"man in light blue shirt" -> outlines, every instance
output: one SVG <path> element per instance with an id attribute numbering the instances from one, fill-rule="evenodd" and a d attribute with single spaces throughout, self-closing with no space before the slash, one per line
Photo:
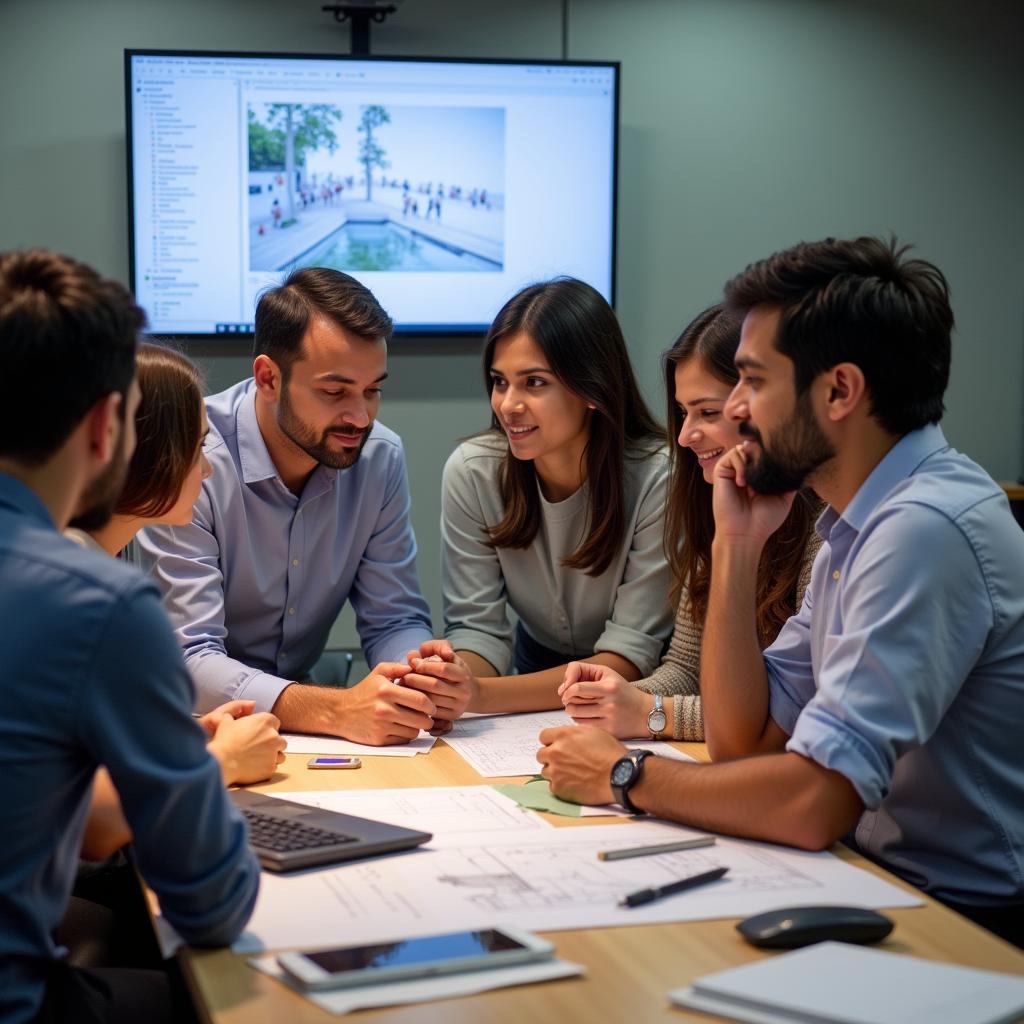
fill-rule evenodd
<path id="1" fill-rule="evenodd" d="M 641 809 L 703 827 L 810 848 L 823 848 L 851 831 L 858 848 L 907 880 L 1019 945 L 1024 941 L 1024 758 L 1024 537 L 1001 490 L 979 466 L 948 446 L 938 425 L 949 371 L 951 318 L 946 282 L 937 269 L 876 238 L 802 244 L 750 267 L 727 286 L 727 300 L 747 314 L 736 361 L 742 375 L 725 408 L 748 440 L 721 459 L 715 470 L 711 593 L 702 649 L 701 687 L 709 752 L 720 763 L 701 769 L 651 758 L 618 768 L 618 796 Z M 762 655 L 754 628 L 754 585 L 764 541 L 778 528 L 799 486 L 810 485 L 829 505 L 817 525 L 824 542 L 802 607 Z M 612 795 L 608 775 L 624 754 L 612 741 L 552 732 L 540 757 L 558 793 L 598 803 Z"/>
<path id="2" fill-rule="evenodd" d="M 452 659 L 450 645 L 431 642 L 431 617 L 419 589 L 403 449 L 398 436 L 376 421 L 392 323 L 370 292 L 348 275 L 324 268 L 305 268 L 264 294 L 256 309 L 254 377 L 208 399 L 209 434 L 205 450 L 213 472 L 204 483 L 191 526 L 148 528 L 139 537 L 143 565 L 157 576 L 204 711 L 232 698 L 255 699 L 257 710 L 274 711 L 283 729 L 335 734 L 371 744 L 403 743 L 439 721 L 454 719 L 465 705 L 469 688 L 413 673 L 404 661 L 409 651 Z M 305 683 L 346 600 L 351 600 L 371 674 L 348 690 L 317 687 Z"/>
<path id="3" fill-rule="evenodd" d="M 18 383 L 0 409 L 0 764 L 8 826 L 0 851 L 0 1020 L 14 1024 L 35 1020 L 173 1020 L 166 982 L 160 973 L 109 967 L 88 971 L 71 968 L 53 934 L 69 902 L 87 822 L 92 843 L 124 829 L 97 814 L 91 802 L 98 767 L 106 767 L 131 831 L 138 869 L 160 899 L 162 912 L 188 941 L 201 944 L 228 943 L 238 936 L 252 911 L 260 870 L 248 846 L 246 825 L 224 791 L 219 765 L 207 751 L 205 734 L 191 716 L 193 689 L 154 585 L 132 567 L 74 544 L 59 533 L 77 508 L 110 516 L 134 445 L 134 416 L 139 397 L 134 364 L 136 336 L 144 316 L 125 289 L 64 256 L 36 251 L 0 255 L 0 344 L 6 369 Z"/>

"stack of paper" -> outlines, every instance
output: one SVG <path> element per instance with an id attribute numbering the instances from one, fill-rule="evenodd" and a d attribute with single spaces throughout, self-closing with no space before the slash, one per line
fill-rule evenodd
<path id="1" fill-rule="evenodd" d="M 679 1006 L 754 1024 L 776 1024 L 798 1021 L 802 1024 L 999 1024 L 1016 1021 L 1024 1012 L 1024 978 L 941 963 L 835 942 L 824 942 L 808 948 L 700 978 L 690 987 L 669 992 L 669 999 Z"/>

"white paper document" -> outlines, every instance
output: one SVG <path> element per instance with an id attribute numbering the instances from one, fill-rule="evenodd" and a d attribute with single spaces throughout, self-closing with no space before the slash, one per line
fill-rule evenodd
<path id="1" fill-rule="evenodd" d="M 540 746 L 538 735 L 544 728 L 575 725 L 573 721 L 564 711 L 554 711 L 507 715 L 479 715 L 461 719 L 455 722 L 452 730 L 441 738 L 483 777 L 506 777 L 538 774 L 540 767 L 535 757 Z M 680 752 L 664 741 L 648 740 L 633 740 L 626 743 L 627 747 L 649 749 L 661 756 L 690 761 L 695 760 Z"/>
<path id="2" fill-rule="evenodd" d="M 725 970 L 696 980 L 692 987 L 670 991 L 669 1000 L 678 1005 L 754 1024 L 780 1024 L 796 1021 L 824 1024 L 999 1024 L 1016 1020 L 1024 1013 L 1024 978 L 924 960 L 879 949 L 867 949 L 836 942 L 826 942 L 763 961 Z"/>
<path id="3" fill-rule="evenodd" d="M 475 994 L 495 989 L 583 975 L 585 971 L 581 965 L 557 959 L 547 961 L 429 978 L 406 980 L 319 993 L 297 991 L 316 1005 L 330 1013 L 340 1015 L 367 1008 L 411 1004 Z M 289 984 L 273 956 L 252 958 L 249 962 L 252 966 L 285 984 Z"/>
<path id="4" fill-rule="evenodd" d="M 715 846 L 633 859 L 599 861 L 598 851 L 670 841 L 699 833 L 663 823 L 639 823 L 495 832 L 486 836 L 444 835 L 414 852 L 286 876 L 263 875 L 259 898 L 247 931 L 235 945 L 236 951 L 325 948 L 351 943 L 353 935 L 364 944 L 447 931 L 507 925 L 533 931 L 542 931 L 746 916 L 782 906 L 838 902 L 878 908 L 916 906 L 920 899 L 827 853 L 809 853 L 719 837 Z M 721 881 L 633 909 L 617 906 L 626 894 L 726 865 L 730 871 Z"/>
<path id="5" fill-rule="evenodd" d="M 554 828 L 547 820 L 486 785 L 471 786 L 310 792 L 275 792 L 271 795 L 332 811 L 373 819 L 401 827 L 431 832 L 434 836 L 431 846 L 443 841 L 464 841 L 467 833 L 485 836 L 502 831 L 547 830 Z"/>
<path id="6" fill-rule="evenodd" d="M 287 733 L 280 734 L 287 740 L 287 753 L 329 756 L 346 756 L 351 755 L 364 757 L 373 756 L 410 757 L 420 753 L 428 753 L 438 738 L 422 730 L 420 735 L 407 744 L 384 746 L 372 746 L 341 738 L 318 735 Z"/>

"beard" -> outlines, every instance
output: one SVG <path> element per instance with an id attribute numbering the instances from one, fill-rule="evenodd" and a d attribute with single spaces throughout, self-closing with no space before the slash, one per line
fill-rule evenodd
<path id="1" fill-rule="evenodd" d="M 88 532 L 100 529 L 108 524 L 115 511 L 128 475 L 129 461 L 125 454 L 125 431 L 123 425 L 120 436 L 110 462 L 101 473 L 86 489 L 79 502 L 80 512 L 74 517 L 69 525 Z"/>
<path id="2" fill-rule="evenodd" d="M 359 458 L 368 439 L 372 424 L 361 430 L 349 430 L 340 426 L 331 428 L 318 435 L 315 429 L 300 419 L 295 412 L 290 400 L 289 389 L 286 384 L 282 390 L 278 408 L 277 422 L 282 433 L 294 444 L 316 462 L 333 469 L 346 469 L 353 465 Z M 342 433 L 353 437 L 362 435 L 358 447 L 337 449 L 329 446 L 333 433 Z"/>
<path id="3" fill-rule="evenodd" d="M 740 436 L 758 441 L 760 454 L 756 461 L 748 463 L 746 470 L 746 482 L 755 492 L 765 495 L 779 495 L 799 490 L 813 471 L 835 456 L 836 450 L 815 419 L 806 392 L 798 397 L 793 412 L 774 432 L 778 439 L 766 446 L 759 431 L 745 420 L 739 424 Z"/>

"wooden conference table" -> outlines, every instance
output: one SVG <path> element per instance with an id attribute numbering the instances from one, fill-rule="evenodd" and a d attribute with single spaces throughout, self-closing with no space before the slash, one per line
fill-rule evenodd
<path id="1" fill-rule="evenodd" d="M 768 956 L 745 943 L 734 929 L 735 919 L 545 933 L 563 958 L 586 966 L 586 977 L 504 989 L 474 996 L 417 1005 L 360 1011 L 351 1018 L 369 1024 L 423 1024 L 442 1020 L 449 1024 L 539 1024 L 584 1021 L 588 1024 L 710 1022 L 716 1018 L 672 1008 L 665 993 L 705 974 Z M 185 950 L 180 956 L 201 1017 L 220 1024 L 314 1024 L 338 1019 L 248 966 L 244 958 L 229 951 Z M 289 755 L 273 780 L 254 789 L 268 792 L 343 788 L 362 789 L 489 784 L 506 780 L 484 779 L 440 740 L 429 753 L 410 757 L 368 757 L 358 771 L 328 772 L 307 770 L 308 755 Z M 986 969 L 1024 975 L 1024 954 L 927 897 L 925 907 L 888 910 L 897 927 L 881 949 Z M 837 846 L 836 854 L 899 885 L 903 884 L 856 854 Z M 571 827 L 628 820 L 603 818 L 585 820 L 548 816 L 555 825 Z M 707 760 L 705 745 L 680 743 L 679 749 L 701 760 Z"/>

